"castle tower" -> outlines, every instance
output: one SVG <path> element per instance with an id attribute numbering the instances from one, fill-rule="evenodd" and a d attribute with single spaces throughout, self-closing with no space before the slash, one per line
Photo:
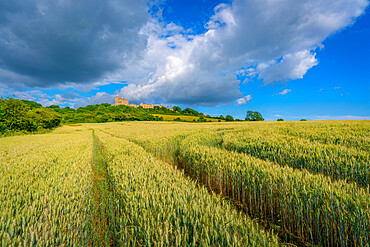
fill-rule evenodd
<path id="1" fill-rule="evenodd" d="M 115 103 L 116 107 L 118 105 L 129 105 L 129 101 L 127 99 L 121 98 L 117 96 L 115 98 Z"/>

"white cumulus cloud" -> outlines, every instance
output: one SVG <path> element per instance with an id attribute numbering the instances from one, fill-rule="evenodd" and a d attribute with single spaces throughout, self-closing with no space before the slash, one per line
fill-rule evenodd
<path id="1" fill-rule="evenodd" d="M 259 74 L 259 78 L 264 80 L 265 85 L 273 82 L 280 81 L 284 82 L 290 80 L 301 79 L 306 74 L 308 70 L 319 63 L 315 57 L 316 54 L 308 50 L 303 50 L 305 51 L 300 51 L 293 54 L 288 54 L 283 56 L 282 60 L 279 62 L 275 62 L 261 68 L 258 68 L 257 73 Z"/>
<path id="2" fill-rule="evenodd" d="M 262 80 L 264 84 L 270 84 L 303 78 L 307 71 L 318 64 L 315 51 L 319 48 L 323 48 L 323 41 L 337 32 L 353 24 L 357 17 L 363 14 L 369 4 L 369 0 L 278 0 L 235 0 L 228 4 L 220 4 L 214 10 L 214 14 L 205 23 L 206 32 L 199 34 L 194 34 L 173 22 L 165 23 L 161 17 L 161 11 L 150 16 L 147 5 L 165 2 L 160 0 L 84 1 L 76 5 L 71 1 L 15 0 L 6 2 L 0 12 L 0 84 L 45 88 L 54 86 L 93 88 L 106 82 L 119 82 L 124 81 L 129 84 L 120 90 L 119 95 L 129 98 L 133 102 L 149 102 L 211 106 L 234 102 L 238 99 L 243 99 L 237 75 L 243 75 L 247 81 L 256 78 Z M 109 101 L 111 95 L 97 95 L 91 102 L 98 102 L 104 98 Z"/>
<path id="3" fill-rule="evenodd" d="M 290 92 L 291 92 L 291 89 L 285 89 L 281 92 L 277 94 L 281 95 L 285 95 Z"/>
<path id="4" fill-rule="evenodd" d="M 244 105 L 249 103 L 252 98 L 252 96 L 250 95 L 248 95 L 242 98 L 237 99 L 236 101 L 238 105 Z"/>
<path id="5" fill-rule="evenodd" d="M 242 96 L 236 75 L 244 75 L 248 79 L 259 78 L 266 84 L 281 82 L 303 78 L 307 71 L 318 64 L 315 51 L 318 47 L 323 48 L 322 43 L 327 37 L 352 24 L 356 18 L 362 14 L 368 4 L 368 0 L 339 0 L 334 2 L 330 0 L 313 0 L 307 1 L 284 0 L 278 1 L 262 0 L 258 1 L 250 0 L 236 0 L 229 4 L 222 4 L 215 8 L 215 12 L 206 25 L 207 32 L 197 35 L 190 35 L 181 28 L 172 23 L 165 25 L 153 19 L 141 29 L 141 33 L 149 38 L 146 49 L 139 55 L 127 62 L 125 69 L 112 74 L 111 80 L 125 78 L 130 84 L 121 90 L 120 95 L 139 101 L 147 100 L 194 105 L 217 105 L 234 101 Z"/>

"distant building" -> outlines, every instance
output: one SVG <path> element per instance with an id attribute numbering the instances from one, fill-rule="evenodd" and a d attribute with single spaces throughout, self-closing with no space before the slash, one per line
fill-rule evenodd
<path id="1" fill-rule="evenodd" d="M 152 104 L 148 104 L 142 103 L 139 105 L 133 104 L 129 104 L 129 100 L 124 98 L 121 98 L 117 96 L 115 98 L 115 104 L 111 106 L 113 106 L 125 105 L 128 106 L 138 108 L 139 106 L 145 109 L 154 109 L 155 105 L 156 106 L 158 105 Z M 173 108 L 166 107 L 159 105 L 157 106 L 159 107 L 163 107 L 169 110 L 173 111 Z"/>
<path id="2" fill-rule="evenodd" d="M 141 103 L 140 106 L 145 109 L 153 109 L 155 105 L 153 104 L 147 104 Z"/>
<path id="3" fill-rule="evenodd" d="M 121 98 L 117 96 L 115 98 L 115 103 L 116 107 L 118 105 L 129 105 L 129 101 L 127 99 Z"/>

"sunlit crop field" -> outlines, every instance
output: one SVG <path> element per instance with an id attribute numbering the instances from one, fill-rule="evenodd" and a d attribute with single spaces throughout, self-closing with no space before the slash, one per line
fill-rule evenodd
<path id="1" fill-rule="evenodd" d="M 196 116 L 177 115 L 173 115 L 155 114 L 151 114 L 154 116 L 161 117 L 166 121 L 172 121 L 172 120 L 180 118 L 181 121 L 191 122 L 194 121 L 196 121 L 200 118 Z M 208 122 L 210 121 L 215 122 L 219 122 L 219 120 L 217 119 L 209 118 L 205 118 Z M 225 120 L 220 120 L 220 122 L 225 122 Z"/>
<path id="2" fill-rule="evenodd" d="M 0 242 L 2 246 L 229 246 L 275 246 L 289 244 L 304 246 L 316 245 L 331 246 L 369 246 L 370 239 L 370 121 L 323 121 L 319 122 L 251 122 L 225 123 L 129 122 L 97 124 L 85 124 L 61 127 L 48 134 L 0 138 Z"/>
<path id="3" fill-rule="evenodd" d="M 88 232 L 88 213 L 90 178 L 91 169 L 90 163 L 92 152 L 92 142 L 91 131 L 77 127 L 73 129 L 66 127 L 56 130 L 53 134 L 11 137 L 0 139 L 0 237 L 2 246 L 63 246 L 77 245 L 86 241 Z"/>

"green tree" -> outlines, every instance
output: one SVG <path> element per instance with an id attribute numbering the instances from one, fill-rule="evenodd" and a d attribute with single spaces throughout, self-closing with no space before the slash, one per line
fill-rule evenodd
<path id="1" fill-rule="evenodd" d="M 190 108 L 187 108 L 183 110 L 182 113 L 182 114 L 194 116 L 198 116 L 199 114 L 200 113 Z"/>
<path id="2" fill-rule="evenodd" d="M 263 119 L 262 114 L 257 111 L 247 111 L 247 114 L 245 120 L 248 121 L 264 121 L 264 117 Z"/>
<path id="3" fill-rule="evenodd" d="M 95 117 L 96 121 L 96 122 L 101 123 L 108 122 L 110 119 L 108 114 L 102 113 L 104 114 L 99 114 Z"/>
<path id="4" fill-rule="evenodd" d="M 33 125 L 37 125 L 36 129 L 42 128 L 47 129 L 51 129 L 56 127 L 60 125 L 61 119 L 61 118 L 57 113 L 50 109 L 42 107 L 43 108 L 36 108 L 29 112 L 29 117 L 30 121 L 32 118 Z M 30 125 L 30 127 L 34 129 L 28 131 L 35 131 L 34 126 Z"/>
<path id="5" fill-rule="evenodd" d="M 51 105 L 47 107 L 50 108 L 55 109 L 59 109 L 61 108 L 57 105 Z"/>
<path id="6" fill-rule="evenodd" d="M 231 115 L 227 115 L 225 118 L 226 121 L 234 121 L 234 119 Z"/>
<path id="7" fill-rule="evenodd" d="M 299 121 L 308 121 L 306 119 L 302 119 Z"/>
<path id="8" fill-rule="evenodd" d="M 42 105 L 36 102 L 32 101 L 25 100 L 21 100 L 22 102 L 26 104 L 29 108 L 29 109 L 40 108 L 42 107 Z"/>
<path id="9" fill-rule="evenodd" d="M 27 119 L 27 114 L 29 110 L 30 109 L 26 103 L 21 101 L 21 100 L 10 98 L 1 101 L 3 113 L 2 114 L 2 119 L 0 119 L 0 120 L 6 128 L 5 129 L 18 131 L 27 129 L 28 122 Z"/>
<path id="10" fill-rule="evenodd" d="M 173 108 L 174 112 L 176 112 L 181 113 L 182 111 L 182 109 L 178 106 L 174 106 Z"/>
<path id="11" fill-rule="evenodd" d="M 35 102 L 18 100 L 18 99 L 9 98 L 5 100 L 3 99 L 0 100 L 0 130 L 3 134 L 6 130 L 13 131 L 35 131 L 39 129 L 50 129 L 55 127 L 59 125 L 61 121 L 61 117 L 57 113 L 51 109 L 42 107 L 38 107 L 39 104 Z"/>
<path id="12" fill-rule="evenodd" d="M 276 120 L 278 121 L 285 121 L 281 118 L 280 118 L 278 119 Z"/>
<path id="13" fill-rule="evenodd" d="M 198 120 L 197 118 L 198 123 L 199 122 L 206 122 L 207 121 L 205 117 L 203 116 L 205 115 L 201 115 Z"/>
<path id="14" fill-rule="evenodd" d="M 0 100 L 0 133 L 4 133 L 6 129 L 5 120 L 4 122 L 5 118 L 4 120 L 5 113 L 5 110 L 3 101 L 4 101 L 1 97 Z"/>

